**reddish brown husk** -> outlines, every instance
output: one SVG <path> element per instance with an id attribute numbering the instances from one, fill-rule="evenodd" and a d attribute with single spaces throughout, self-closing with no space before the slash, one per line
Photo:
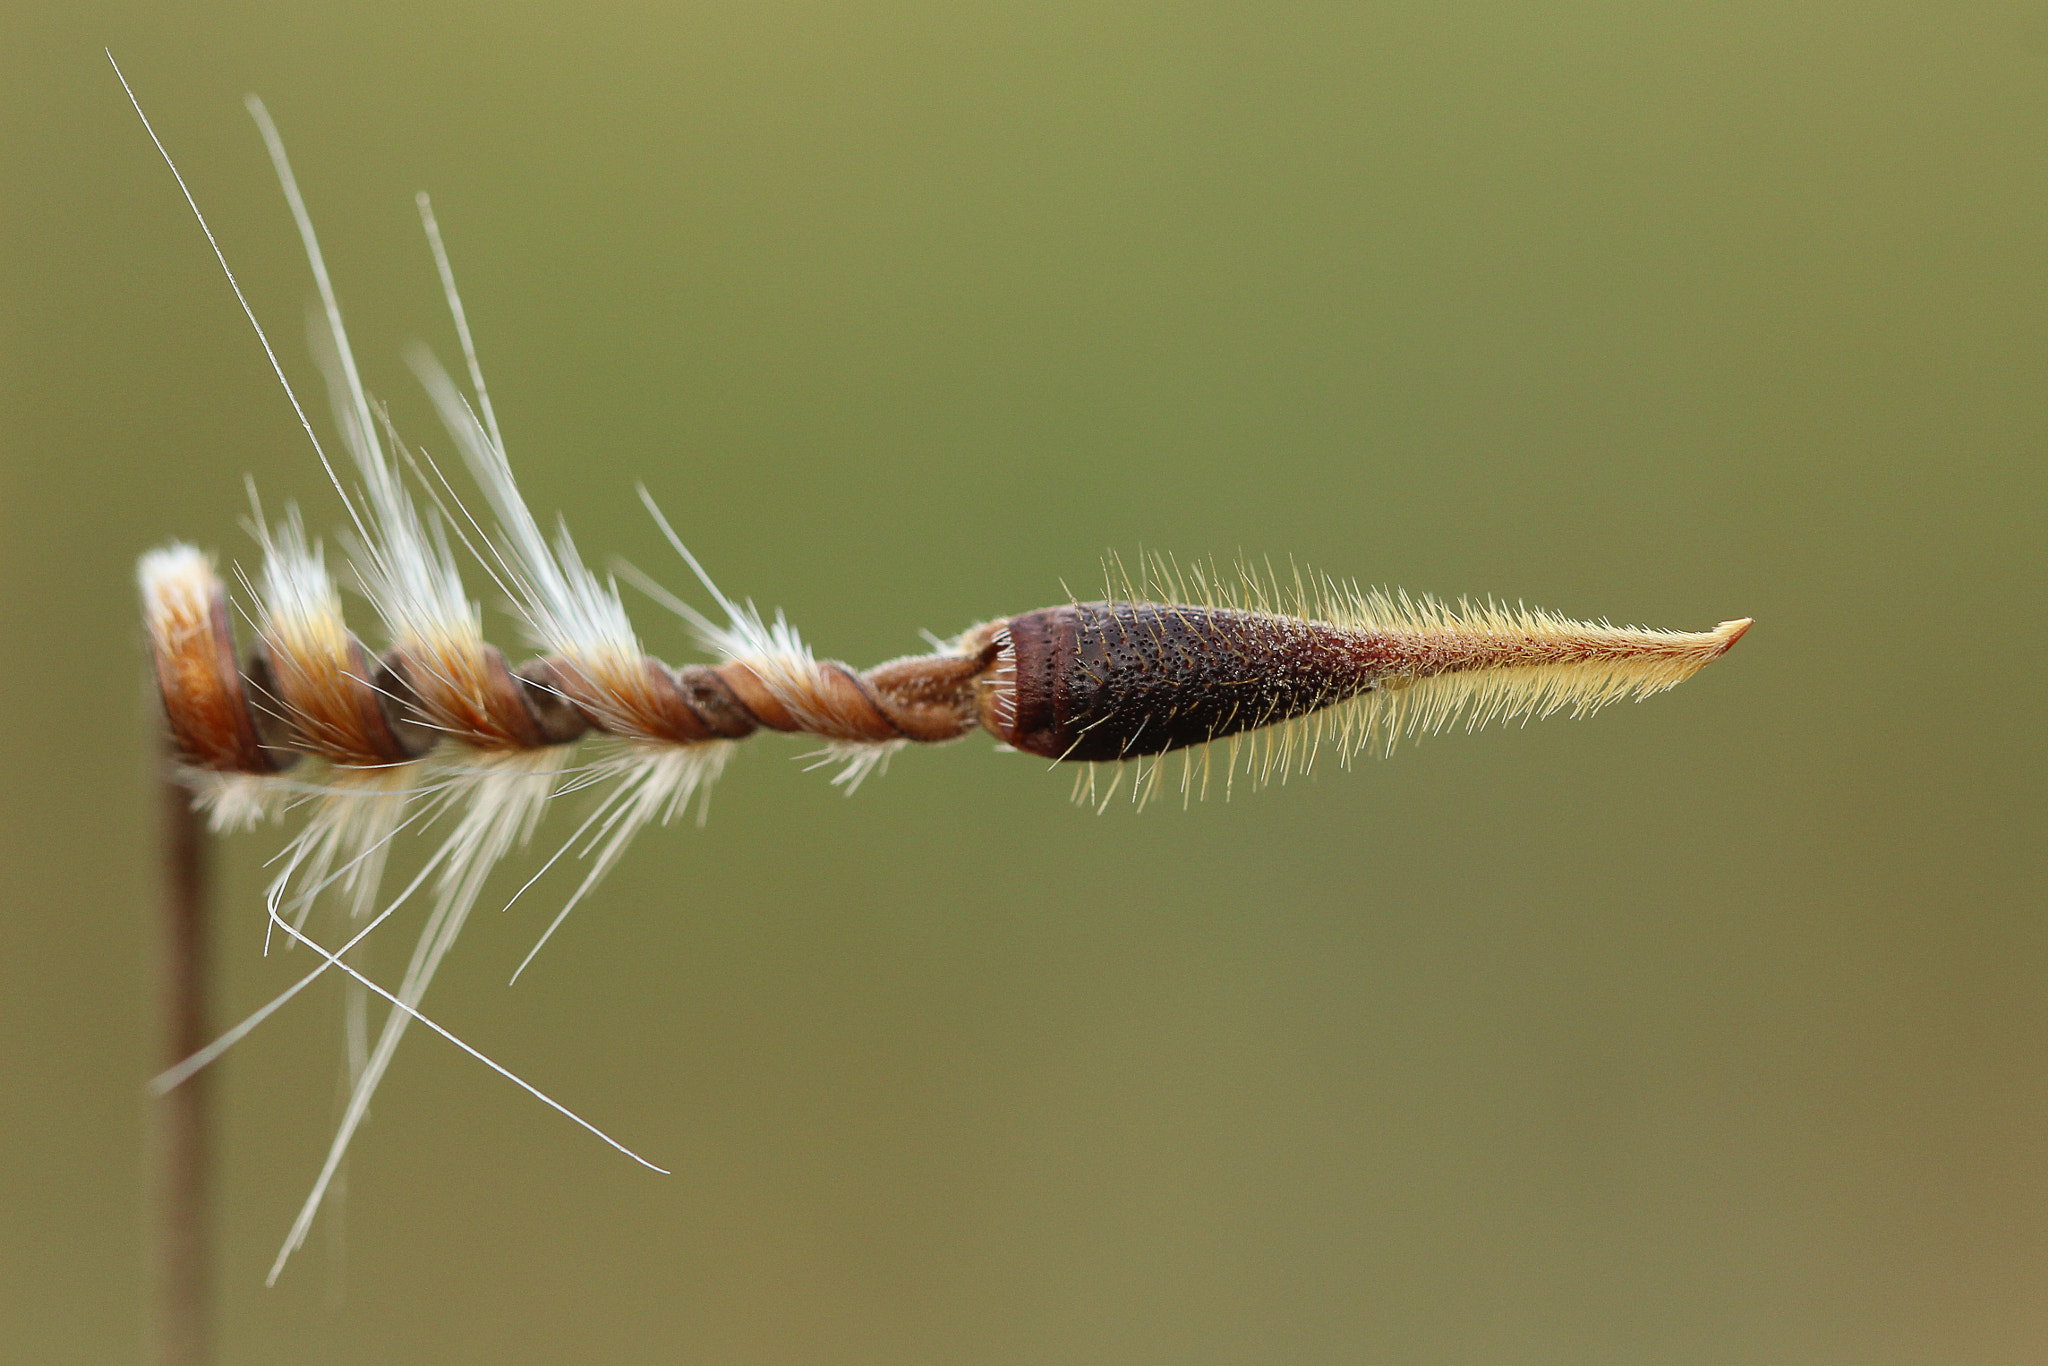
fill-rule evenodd
<path id="1" fill-rule="evenodd" d="M 1302 716 L 1372 689 L 1383 669 L 1354 635 L 1326 623 L 1260 613 L 1189 606 L 1098 602 L 1044 609 L 1011 619 L 1008 630 L 1015 660 L 1014 714 L 997 732 L 1016 749 L 1054 759 L 1110 761 L 1166 752 Z"/>

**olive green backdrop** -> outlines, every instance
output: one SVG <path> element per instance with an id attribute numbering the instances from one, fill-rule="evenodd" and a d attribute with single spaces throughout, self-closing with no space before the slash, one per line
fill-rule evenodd
<path id="1" fill-rule="evenodd" d="M 514 989 L 504 981 L 570 885 L 558 877 L 501 916 L 508 868 L 428 997 L 435 1017 L 675 1170 L 638 1170 L 440 1042 L 415 1030 L 355 1147 L 345 1203 L 271 1291 L 261 1276 L 316 1169 L 336 1105 L 339 992 L 310 992 L 219 1068 L 218 1305 L 223 1363 L 2023 1363 L 2048 1351 L 2048 924 L 2043 923 L 2043 456 L 2048 393 L 2048 13 L 2037 4 L 465 4 L 10 6 L 3 39 L 0 483 L 8 774 L 0 789 L 0 1360 L 50 1364 L 133 1360 L 144 1342 L 154 731 L 130 575 L 138 552 L 178 536 L 248 561 L 243 474 L 330 534 L 342 518 L 206 248 L 99 52 L 115 48 L 297 376 L 315 389 L 300 322 L 311 284 L 240 96 L 263 93 L 295 155 L 373 386 L 432 451 L 439 437 L 398 352 L 415 335 L 453 351 L 410 196 L 434 191 L 517 465 L 538 510 L 565 512 L 593 561 L 618 555 L 686 585 L 632 492 L 644 480 L 727 589 L 788 611 L 823 653 L 867 665 L 979 619 L 1088 592 L 1106 550 L 1298 559 L 1367 581 L 1687 629 L 1754 615 L 1742 647 L 1676 693 L 1583 722 L 1446 737 L 1225 803 L 1081 812 L 1064 777 L 977 740 L 912 754 L 846 801 L 774 736 L 749 743 L 718 788 L 708 826 L 651 831 Z M 215 926 L 223 1025 L 304 968 L 259 954 L 268 831 L 226 842 Z M 697 659 L 675 622 L 634 600 L 652 649 Z"/>

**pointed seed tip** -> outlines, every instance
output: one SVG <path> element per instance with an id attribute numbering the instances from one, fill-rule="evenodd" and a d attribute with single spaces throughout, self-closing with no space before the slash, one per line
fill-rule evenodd
<path id="1" fill-rule="evenodd" d="M 1721 623 L 1716 629 L 1716 633 L 1724 636 L 1718 653 L 1726 653 L 1753 625 L 1753 619 L 1744 618 Z"/>

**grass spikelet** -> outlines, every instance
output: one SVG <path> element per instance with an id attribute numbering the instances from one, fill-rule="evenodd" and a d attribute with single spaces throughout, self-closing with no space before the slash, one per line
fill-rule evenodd
<path id="1" fill-rule="evenodd" d="M 1076 766 L 1075 797 L 1102 811 L 1121 799 L 1142 808 L 1177 786 L 1184 803 L 1309 772 L 1322 756 L 1391 751 L 1400 739 L 1566 713 L 1577 717 L 1669 689 L 1727 651 L 1751 625 L 1744 619 L 1690 634 L 1575 620 L 1543 610 L 1361 590 L 1289 565 L 1176 561 L 1157 552 L 1105 563 L 1105 596 L 987 620 L 921 654 L 862 670 L 817 655 L 785 617 L 723 593 L 642 489 L 640 497 L 723 618 L 703 613 L 630 570 L 622 570 L 683 619 L 718 662 L 672 667 L 645 654 L 613 581 L 586 566 L 565 524 L 546 534 L 519 490 L 431 204 L 417 201 L 468 371 L 467 395 L 422 345 L 408 354 L 482 500 L 475 514 L 426 452 L 408 449 L 363 384 L 318 242 L 274 123 L 251 101 L 318 287 L 310 331 L 352 477 L 331 465 L 252 312 L 248 316 L 348 515 L 347 560 L 383 626 L 384 649 L 375 655 L 349 630 L 322 550 L 293 509 L 275 526 L 254 519 L 264 558 L 251 581 L 256 652 L 238 667 L 226 593 L 206 556 L 181 543 L 144 555 L 138 571 L 155 675 L 183 775 L 219 830 L 299 805 L 307 820 L 283 850 L 266 898 L 272 928 L 317 954 L 320 965 L 243 1023 L 157 1080 L 175 1086 L 331 967 L 348 980 L 356 1008 L 370 994 L 390 1004 L 374 1044 L 352 1049 L 348 1101 L 317 1176 L 270 1271 L 273 1281 L 305 1238 L 413 1020 L 482 1058 L 418 1010 L 498 863 L 531 838 L 550 803 L 574 791 L 594 794 L 579 824 L 540 870 L 569 857 L 583 875 L 522 963 L 520 973 L 650 824 L 670 822 L 697 800 L 699 818 L 735 744 L 760 730 L 800 733 L 823 743 L 805 755 L 851 794 L 909 744 L 944 745 L 980 728 L 1012 750 Z M 544 653 L 514 668 L 488 640 L 457 563 L 459 542 L 505 594 L 527 643 Z M 373 981 L 349 955 L 424 887 L 425 919 L 395 991 Z M 387 856 L 401 834 L 433 831 L 424 866 L 392 897 L 381 891 Z M 322 898 L 345 905 L 349 938 L 332 950 L 304 928 Z"/>

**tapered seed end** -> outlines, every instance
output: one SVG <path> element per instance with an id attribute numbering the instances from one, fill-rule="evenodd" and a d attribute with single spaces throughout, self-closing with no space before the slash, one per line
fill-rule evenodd
<path id="1" fill-rule="evenodd" d="M 1718 647 L 1714 653 L 1714 658 L 1724 654 L 1753 626 L 1753 619 L 1745 618 L 1720 623 L 1712 634 L 1718 638 Z"/>

